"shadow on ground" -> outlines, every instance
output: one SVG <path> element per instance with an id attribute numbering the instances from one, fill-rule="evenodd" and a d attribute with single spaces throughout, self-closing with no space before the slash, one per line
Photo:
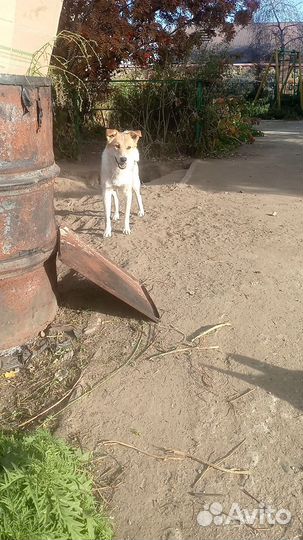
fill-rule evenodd
<path id="1" fill-rule="evenodd" d="M 219 192 L 257 193 L 282 195 L 303 196 L 303 122 L 299 121 L 264 121 L 259 125 L 265 137 L 258 137 L 254 144 L 241 146 L 233 157 L 222 159 L 215 159 L 195 160 L 186 174 L 183 181 L 188 184 L 193 185 L 206 191 Z"/>
<path id="2" fill-rule="evenodd" d="M 71 269 L 65 276 L 60 279 L 58 283 L 59 305 L 65 307 L 75 310 L 82 310 L 95 312 L 106 315 L 115 316 L 123 318 L 139 320 L 145 320 L 144 316 L 140 314 L 134 309 L 123 302 L 117 299 L 99 287 L 95 285 Z"/>
<path id="3" fill-rule="evenodd" d="M 244 373 L 237 371 L 209 366 L 208 367 L 213 370 L 238 379 L 244 381 L 253 386 L 257 386 L 263 389 L 267 392 L 288 403 L 299 410 L 303 410 L 303 371 L 295 370 L 291 370 L 249 357 L 236 354 L 231 354 L 227 356 L 228 362 L 235 362 L 242 366 L 247 367 L 256 371 L 256 373 Z"/>

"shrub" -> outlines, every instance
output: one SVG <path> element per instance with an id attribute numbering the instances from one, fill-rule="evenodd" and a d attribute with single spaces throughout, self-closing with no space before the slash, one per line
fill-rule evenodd
<path id="1" fill-rule="evenodd" d="M 196 51 L 192 58 L 193 64 L 170 66 L 143 73 L 137 72 L 127 79 L 121 80 L 118 75 L 110 84 L 110 92 L 106 103 L 102 106 L 110 111 L 107 121 L 108 126 L 123 129 L 140 129 L 143 133 L 143 151 L 146 157 L 163 157 L 179 155 L 186 155 L 202 157 L 209 155 L 215 156 L 224 154 L 242 142 L 253 142 L 252 126 L 243 100 L 229 100 L 230 89 L 228 85 L 228 80 L 232 73 L 231 61 L 226 50 L 220 49 Z"/>
<path id="2" fill-rule="evenodd" d="M 222 154 L 243 142 L 252 142 L 252 126 L 245 109 L 245 103 L 241 100 L 230 100 L 225 97 L 216 97 L 224 94 L 219 76 L 212 82 L 211 78 L 205 79 L 199 79 L 203 74 L 191 74 L 186 78 L 176 80 L 167 77 L 167 71 L 158 74 L 159 79 L 135 82 L 117 82 L 112 84 L 111 106 L 113 110 L 110 119 L 110 125 L 122 129 L 141 129 L 143 133 L 143 148 L 145 155 L 157 157 L 179 155 L 201 156 Z"/>
<path id="3" fill-rule="evenodd" d="M 34 53 L 27 74 L 34 76 L 44 76 L 45 66 L 48 66 L 48 76 L 52 81 L 52 92 L 54 116 L 54 148 L 56 157 L 76 158 L 79 153 L 83 124 L 86 116 L 91 110 L 92 104 L 97 94 L 96 85 L 89 82 L 89 74 L 93 63 L 100 63 L 96 50 L 96 43 L 70 31 L 64 30 L 59 32 L 54 40 L 46 43 Z M 64 57 L 57 52 L 67 47 L 73 53 Z M 74 73 L 75 66 L 82 69 L 85 75 L 81 78 Z"/>
<path id="4" fill-rule="evenodd" d="M 98 505 L 93 495 L 93 486 L 92 479 L 87 469 L 89 457 L 78 450 L 69 447 L 61 440 L 55 438 L 45 431 L 39 430 L 34 435 L 12 435 L 0 434 L 0 540 L 111 540 L 112 532 L 109 523 L 102 513 L 98 511 Z"/>
<path id="5" fill-rule="evenodd" d="M 181 80 L 177 81 L 168 78 L 162 80 L 133 82 L 122 82 L 115 83 L 112 93 L 112 105 L 113 111 L 110 119 L 111 125 L 123 129 L 141 129 L 143 133 L 145 154 L 154 156 L 178 154 L 188 154 L 192 144 L 195 140 L 195 132 L 198 115 L 196 105 L 196 90 L 194 81 Z M 159 76 L 165 77 L 165 73 Z"/>

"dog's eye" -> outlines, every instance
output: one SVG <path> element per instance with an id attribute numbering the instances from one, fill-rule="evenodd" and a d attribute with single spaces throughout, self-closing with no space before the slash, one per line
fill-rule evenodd
<path id="1" fill-rule="evenodd" d="M 131 149 L 131 146 L 129 146 L 128 145 L 127 150 Z"/>
<path id="2" fill-rule="evenodd" d="M 120 149 L 120 144 L 116 144 L 115 147 L 116 149 Z"/>

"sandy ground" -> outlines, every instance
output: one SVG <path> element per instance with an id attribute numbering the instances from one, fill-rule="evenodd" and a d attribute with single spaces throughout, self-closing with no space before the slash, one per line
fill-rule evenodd
<path id="1" fill-rule="evenodd" d="M 105 456 L 98 463 L 100 476 L 108 469 L 112 475 L 123 472 L 110 488 L 100 493 L 109 504 L 109 510 L 114 520 L 117 539 L 193 539 L 302 538 L 303 471 L 302 442 L 303 433 L 302 310 L 303 275 L 302 256 L 303 231 L 302 195 L 302 123 L 265 122 L 265 136 L 253 145 L 242 147 L 237 157 L 223 160 L 195 161 L 188 170 L 174 164 L 174 171 L 164 170 L 164 175 L 141 189 L 147 214 L 143 219 L 133 215 L 132 236 L 121 235 L 122 223 L 115 224 L 113 238 L 103 240 L 103 209 L 100 195 L 89 180 L 96 174 L 94 167 L 76 178 L 77 164 L 70 173 L 65 163 L 64 177 L 57 181 L 57 215 L 85 238 L 145 283 L 161 313 L 161 322 L 156 327 L 156 341 L 148 350 L 67 410 L 61 418 L 58 434 L 78 440 L 83 447 Z M 89 309 L 92 334 L 91 360 L 84 376 L 84 386 L 101 379 L 126 361 L 136 342 L 141 323 L 136 314 L 101 294 L 85 282 L 73 278 L 65 282 L 63 301 L 77 309 Z M 122 445 L 103 446 L 103 440 L 121 441 L 153 454 L 163 455 L 163 448 L 178 449 L 200 460 L 159 460 Z M 184 339 L 200 327 L 223 322 L 232 324 L 194 342 L 200 347 L 189 351 Z M 225 523 L 233 504 L 238 504 L 238 519 L 244 509 L 255 514 L 251 521 Z M 211 468 L 200 478 L 208 462 L 216 462 L 241 443 L 240 447 L 218 465 L 225 470 Z M 273 523 L 264 518 L 264 505 L 275 508 Z M 186 350 L 151 358 L 160 349 L 166 351 L 175 347 Z M 275 512 L 285 508 L 292 516 L 283 526 L 284 514 Z M 150 325 L 143 322 L 142 348 Z M 220 349 L 202 349 L 216 345 Z"/>

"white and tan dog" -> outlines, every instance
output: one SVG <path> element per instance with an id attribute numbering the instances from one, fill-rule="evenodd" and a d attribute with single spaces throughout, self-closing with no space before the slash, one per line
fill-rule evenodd
<path id="1" fill-rule="evenodd" d="M 132 199 L 132 190 L 136 194 L 139 210 L 138 215 L 143 217 L 144 211 L 140 189 L 140 182 L 138 166 L 139 158 L 139 152 L 137 146 L 138 141 L 141 136 L 141 131 L 128 131 L 120 132 L 114 129 L 106 129 L 107 144 L 102 154 L 101 169 L 101 184 L 104 203 L 106 224 L 104 233 L 104 237 L 110 237 L 112 233 L 111 222 L 111 210 L 112 198 L 114 199 L 115 209 L 113 218 L 115 221 L 119 219 L 119 202 L 117 194 L 117 190 L 122 190 L 126 198 L 125 219 L 123 231 L 124 234 L 130 234 L 130 215 Z"/>

